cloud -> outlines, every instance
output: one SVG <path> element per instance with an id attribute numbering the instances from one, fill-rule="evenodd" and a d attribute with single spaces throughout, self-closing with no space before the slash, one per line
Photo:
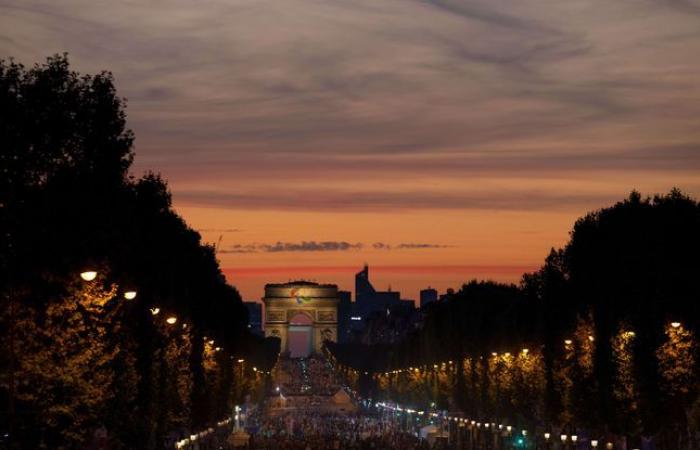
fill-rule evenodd
<path id="1" fill-rule="evenodd" d="M 611 195 L 602 193 L 553 192 L 545 190 L 486 190 L 478 192 L 430 191 L 415 190 L 398 192 L 380 191 L 350 191 L 339 189 L 313 190 L 289 188 L 283 192 L 270 193 L 253 191 L 236 193 L 214 192 L 175 192 L 181 203 L 186 204 L 238 210 L 273 210 L 339 212 L 343 211 L 366 212 L 409 211 L 426 210 L 505 210 L 515 211 L 534 210 L 538 211 L 555 210 L 584 210 L 591 207 L 598 207 L 619 200 L 620 196 L 626 196 L 630 191 L 624 191 Z"/>
<path id="2" fill-rule="evenodd" d="M 358 243 L 353 244 L 343 241 L 324 241 L 320 242 L 312 241 L 304 241 L 300 243 L 282 242 L 277 242 L 271 245 L 262 245 L 261 248 L 266 252 L 307 252 L 330 251 L 342 251 L 353 250 L 362 248 L 362 244 Z"/>
<path id="3" fill-rule="evenodd" d="M 236 253 L 254 253 L 258 252 L 258 246 L 254 244 L 236 244 L 228 246 L 227 248 L 217 250 L 217 253 L 223 254 Z"/>
<path id="4" fill-rule="evenodd" d="M 344 241 L 319 241 L 285 242 L 279 241 L 273 244 L 236 244 L 228 247 L 220 251 L 220 253 L 248 253 L 265 252 L 269 253 L 286 252 L 315 252 L 359 250 L 364 246 L 360 243 L 351 243 Z"/>
<path id="5" fill-rule="evenodd" d="M 448 248 L 453 246 L 440 244 L 420 243 L 402 243 L 395 245 L 393 245 L 381 242 L 376 242 L 372 244 L 372 248 L 379 250 L 391 250 L 396 249 L 400 250 L 405 249 L 429 249 Z"/>
<path id="6" fill-rule="evenodd" d="M 318 241 L 284 242 L 279 241 L 273 244 L 263 244 L 259 243 L 245 244 L 234 244 L 218 251 L 223 254 L 230 253 L 252 253 L 265 252 L 269 253 L 288 252 L 318 252 L 359 250 L 368 247 L 378 250 L 428 249 L 447 248 L 452 247 L 448 245 L 421 243 L 400 243 L 395 245 L 379 242 L 374 242 L 371 246 L 361 243 L 352 243 L 345 241 Z"/>
<path id="7" fill-rule="evenodd" d="M 498 190 L 488 208 L 554 210 L 620 197 L 620 189 L 597 187 L 602 171 L 610 179 L 635 171 L 640 184 L 624 188 L 653 189 L 700 168 L 700 87 L 695 81 L 700 71 L 697 4 L 690 0 L 623 2 L 563 2 L 552 0 L 351 0 L 339 2 L 253 0 L 169 1 L 167 11 L 157 2 L 118 2 L 6 0 L 0 6 L 0 57 L 11 57 L 30 65 L 55 52 L 69 51 L 74 69 L 85 73 L 113 70 L 120 95 L 128 97 L 128 119 L 137 136 L 135 172 L 156 167 L 171 181 L 177 206 L 200 200 L 213 206 L 288 209 L 343 210 L 338 201 L 349 200 L 347 210 L 409 209 L 412 195 L 417 208 L 473 208 L 484 200 L 468 186 L 445 196 L 456 204 L 449 206 L 431 186 L 447 178 L 464 182 L 482 176 L 487 182 L 518 174 L 537 181 L 559 176 L 559 185 L 527 191 Z M 385 189 L 329 186 L 329 191 L 295 186 L 302 179 L 330 185 L 337 181 L 384 181 Z M 588 189 L 562 193 L 572 174 L 587 181 Z M 264 185 L 268 194 L 248 193 L 252 182 Z M 418 180 L 412 190 L 397 185 L 409 177 Z"/>

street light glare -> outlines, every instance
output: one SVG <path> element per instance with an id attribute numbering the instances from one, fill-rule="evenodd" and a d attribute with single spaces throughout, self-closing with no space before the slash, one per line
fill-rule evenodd
<path id="1" fill-rule="evenodd" d="M 137 292 L 135 291 L 126 291 L 125 293 L 124 291 L 123 297 L 128 300 L 132 300 L 136 298 L 137 294 Z"/>
<path id="2" fill-rule="evenodd" d="M 176 323 L 177 322 L 177 318 L 174 316 L 170 316 L 172 317 L 168 317 L 166 320 L 167 323 L 172 325 Z"/>
<path id="3" fill-rule="evenodd" d="M 156 307 L 150 309 L 152 315 L 158 315 L 160 311 L 160 308 Z"/>
<path id="4" fill-rule="evenodd" d="M 90 271 L 85 271 L 80 273 L 80 277 L 85 281 L 92 281 L 97 277 L 97 273 L 96 271 L 88 270 Z"/>
<path id="5" fill-rule="evenodd" d="M 673 328 L 679 328 L 681 325 L 681 323 L 679 322 L 672 322 L 671 325 Z"/>

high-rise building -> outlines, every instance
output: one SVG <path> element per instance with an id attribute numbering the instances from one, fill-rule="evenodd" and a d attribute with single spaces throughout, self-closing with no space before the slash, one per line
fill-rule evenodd
<path id="1" fill-rule="evenodd" d="M 338 297 L 339 301 L 338 306 L 338 342 L 342 343 L 348 341 L 350 335 L 350 331 L 352 310 L 351 291 L 338 291 Z"/>
<path id="2" fill-rule="evenodd" d="M 436 302 L 438 299 L 438 293 L 436 289 L 429 287 L 420 291 L 420 307 L 421 309 L 428 305 L 428 304 Z"/>
<path id="3" fill-rule="evenodd" d="M 369 269 L 366 264 L 361 271 L 356 274 L 355 279 L 355 301 L 353 315 L 353 319 L 364 318 L 375 312 L 385 312 L 391 309 L 398 308 L 407 309 L 409 310 L 415 308 L 413 300 L 406 300 L 401 298 L 400 292 L 389 289 L 388 291 L 377 291 L 369 280 Z"/>
<path id="4" fill-rule="evenodd" d="M 376 311 L 385 311 L 390 307 L 400 304 L 401 299 L 400 292 L 392 291 L 378 291 L 374 288 L 369 279 L 369 269 L 367 264 L 363 269 L 355 275 L 355 310 L 352 316 L 358 316 L 363 318 Z"/>

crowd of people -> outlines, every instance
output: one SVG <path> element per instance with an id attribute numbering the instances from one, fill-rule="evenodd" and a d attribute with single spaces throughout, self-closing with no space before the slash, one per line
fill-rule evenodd
<path id="1" fill-rule="evenodd" d="M 392 450 L 396 449 L 412 450 L 437 448 L 420 439 L 415 435 L 401 430 L 397 424 L 367 415 L 358 415 L 312 413 L 288 414 L 276 417 L 269 417 L 262 420 L 257 431 L 251 438 L 250 450 Z"/>
<path id="2" fill-rule="evenodd" d="M 281 358 L 278 362 L 275 372 L 276 387 L 281 388 L 276 392 L 281 392 L 285 395 L 332 395 L 340 389 L 341 385 L 335 374 L 325 359 L 319 356 L 312 355 L 311 357 L 295 359 L 289 358 Z"/>
<path id="3" fill-rule="evenodd" d="M 249 450 L 410 450 L 442 448 L 440 444 L 430 444 L 416 435 L 414 431 L 405 431 L 398 423 L 374 414 L 357 412 L 357 407 L 335 410 L 327 407 L 331 397 L 337 396 L 342 387 L 339 380 L 329 364 L 321 355 L 298 359 L 280 358 L 275 373 L 273 386 L 274 392 L 270 399 L 267 415 L 254 417 L 249 422 L 251 435 Z"/>

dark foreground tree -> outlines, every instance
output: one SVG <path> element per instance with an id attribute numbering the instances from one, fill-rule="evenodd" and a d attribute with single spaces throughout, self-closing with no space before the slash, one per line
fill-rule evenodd
<path id="1" fill-rule="evenodd" d="M 480 422 L 503 422 L 528 429 L 561 430 L 564 434 L 583 433 L 593 438 L 626 438 L 635 449 L 644 438 L 664 449 L 698 449 L 700 426 L 700 358 L 698 340 L 700 325 L 700 204 L 676 189 L 667 194 L 644 199 L 635 191 L 624 201 L 586 215 L 575 223 L 566 248 L 551 251 L 540 270 L 524 275 L 519 288 L 486 282 L 469 282 L 457 294 L 427 310 L 422 330 L 397 345 L 362 349 L 363 359 L 352 358 L 353 348 L 341 345 L 328 346 L 343 371 L 369 375 L 372 398 L 389 398 L 423 409 L 437 399 L 429 394 L 416 398 L 422 384 L 437 377 L 448 396 L 459 400 L 461 411 Z"/>
<path id="2" fill-rule="evenodd" d="M 0 277 L 1 309 L 0 395 L 2 402 L 2 428 L 10 434 L 11 448 L 78 448 L 90 441 L 94 431 L 104 426 L 114 448 L 162 448 L 171 438 L 212 423 L 233 407 L 234 396 L 229 394 L 232 384 L 259 378 L 250 371 L 235 371 L 231 361 L 247 358 L 264 360 L 257 367 L 270 368 L 277 351 L 246 333 L 247 315 L 236 289 L 226 284 L 212 248 L 173 211 L 166 183 L 154 173 L 135 180 L 127 173 L 133 158 L 133 135 L 126 127 L 125 102 L 118 97 L 110 73 L 84 77 L 70 70 L 66 56 L 55 56 L 45 64 L 28 69 L 13 62 L 0 61 Z M 94 281 L 83 281 L 78 274 L 89 269 L 98 272 Z M 126 299 L 126 292 L 136 292 L 136 298 Z"/>

